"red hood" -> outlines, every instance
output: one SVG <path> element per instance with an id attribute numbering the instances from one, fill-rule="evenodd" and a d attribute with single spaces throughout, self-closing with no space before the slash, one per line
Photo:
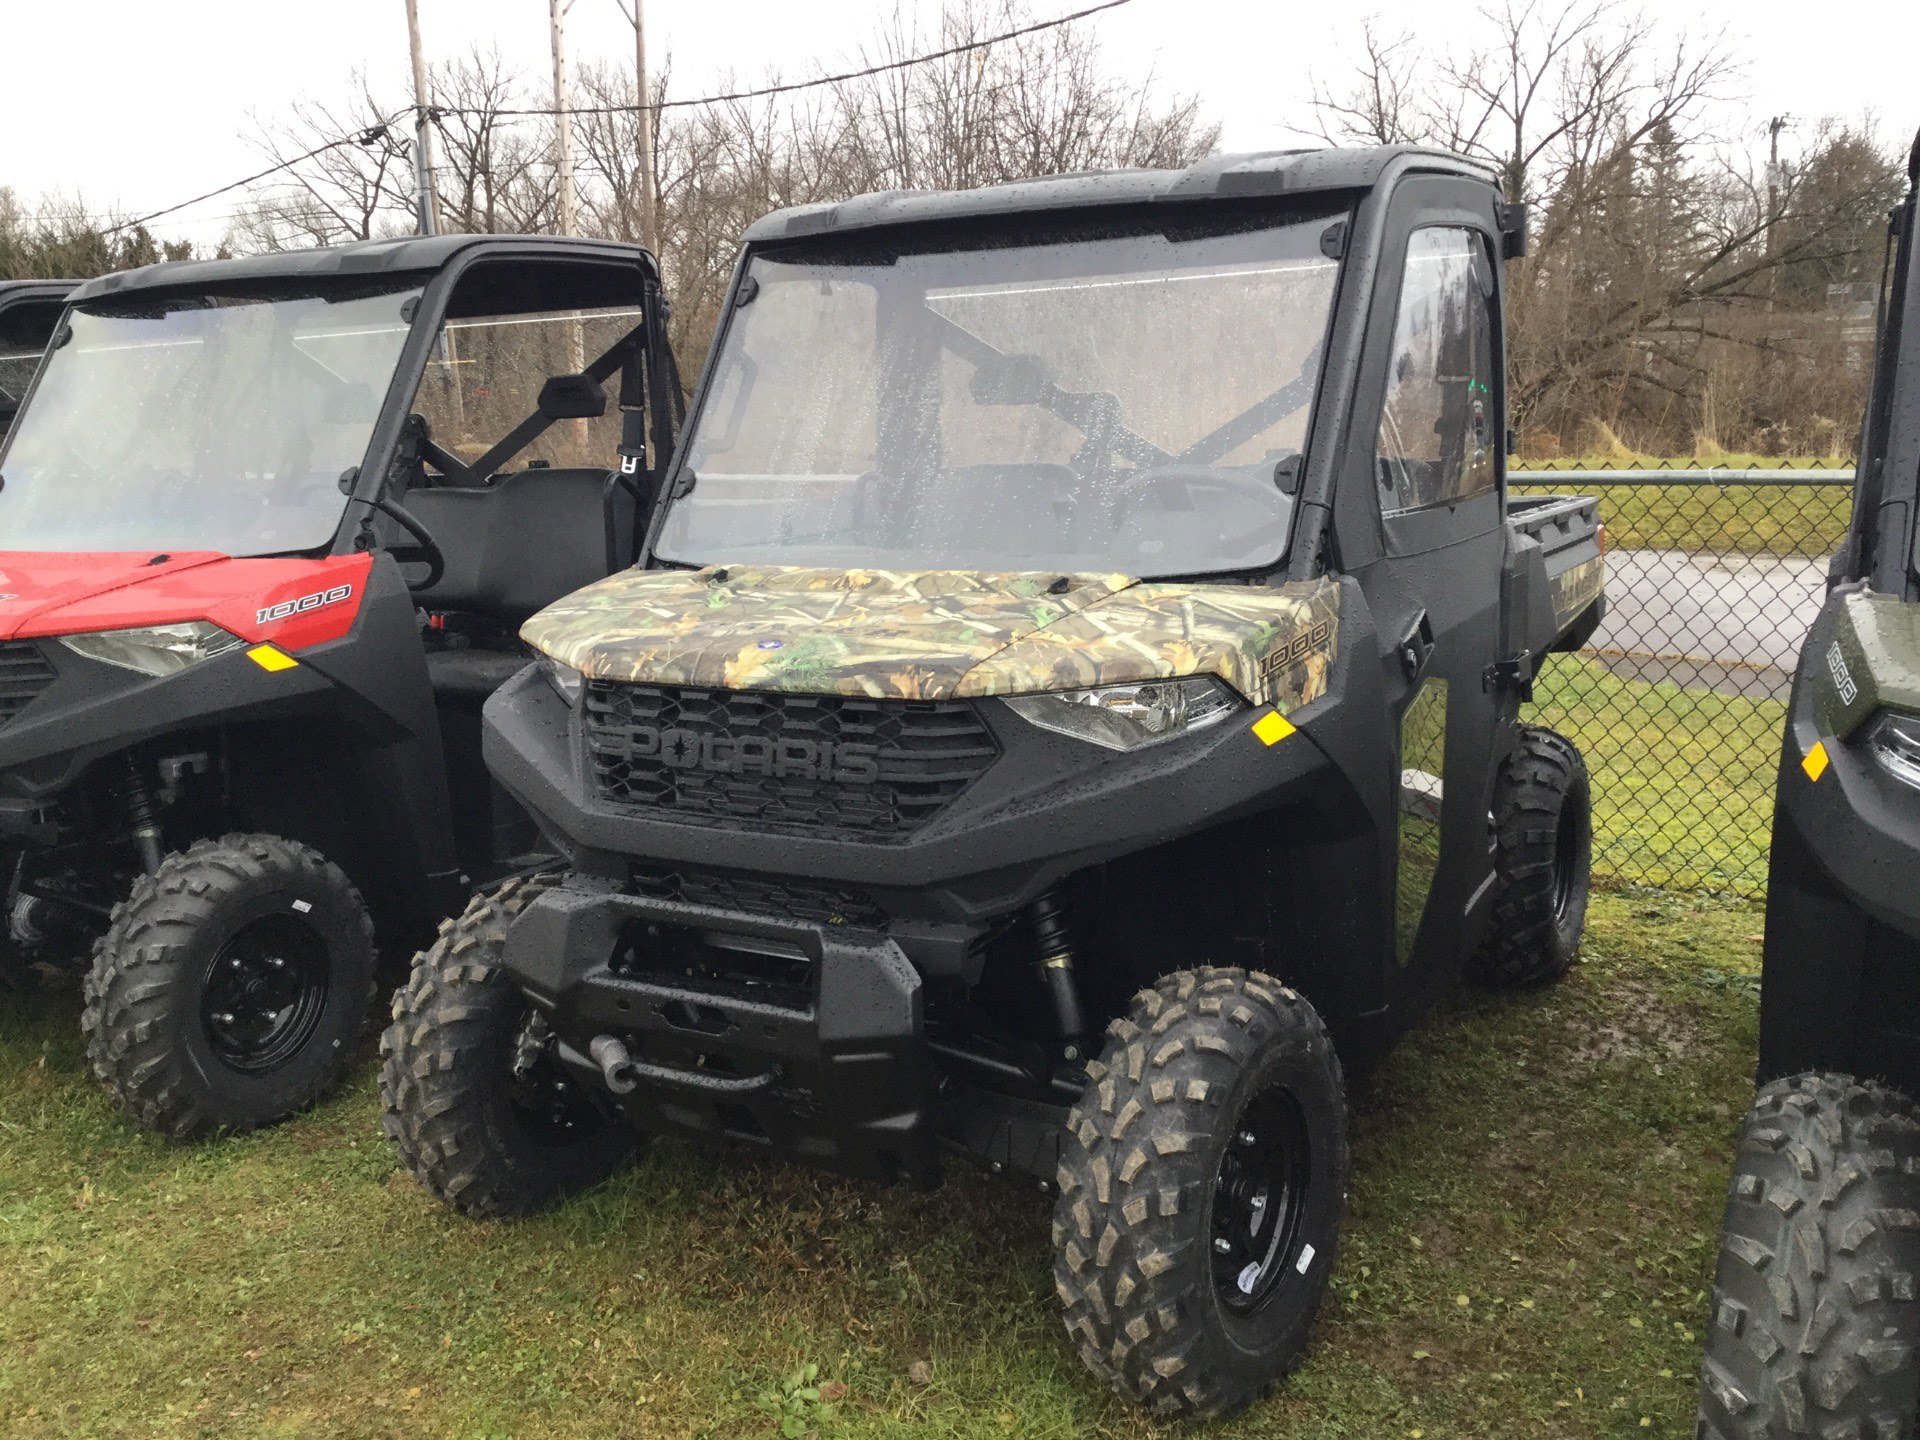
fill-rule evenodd
<path id="1" fill-rule="evenodd" d="M 119 552 L 61 553 L 0 551 L 0 640 L 92 632 L 206 619 L 249 641 L 271 640 L 288 649 L 336 639 L 350 628 L 365 586 L 372 556 L 364 554 L 319 559 L 287 558 L 233 559 L 217 552 Z"/>
<path id="2" fill-rule="evenodd" d="M 0 640 L 103 626 L 47 624 L 59 612 L 83 602 L 226 559 L 216 551 L 156 554 L 152 552 L 62 553 L 0 552 Z"/>

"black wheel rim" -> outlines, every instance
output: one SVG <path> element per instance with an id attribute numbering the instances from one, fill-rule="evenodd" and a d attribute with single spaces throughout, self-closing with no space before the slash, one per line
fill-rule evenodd
<path id="1" fill-rule="evenodd" d="M 1554 912 L 1556 921 L 1564 924 L 1568 917 L 1579 888 L 1582 850 L 1579 815 L 1572 803 L 1562 806 L 1556 829 L 1553 878 Z"/>
<path id="2" fill-rule="evenodd" d="M 599 1131 L 607 1118 L 586 1087 L 569 1076 L 564 1065 L 553 1055 L 552 1038 L 543 1014 L 530 1009 L 514 1031 L 509 1051 L 507 1101 L 516 1118 L 536 1143 L 554 1146 L 570 1144 Z"/>
<path id="3" fill-rule="evenodd" d="M 243 926 L 222 945 L 211 966 L 202 990 L 201 1019 L 210 1051 L 220 1063 L 242 1074 L 262 1074 L 285 1066 L 313 1037 L 327 1004 L 331 968 L 324 939 L 307 924 L 288 915 L 270 915 Z"/>
<path id="4" fill-rule="evenodd" d="M 1298 1101 L 1285 1087 L 1274 1083 L 1255 1094 L 1244 1109 L 1222 1155 L 1214 1191 L 1210 1230 L 1212 1276 L 1218 1300 L 1228 1312 L 1243 1316 L 1261 1309 L 1300 1266 L 1301 1232 L 1312 1171 L 1312 1149 L 1307 1123 Z"/>

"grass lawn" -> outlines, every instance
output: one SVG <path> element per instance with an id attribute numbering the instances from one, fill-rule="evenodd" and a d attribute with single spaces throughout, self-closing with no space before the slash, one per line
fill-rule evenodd
<path id="1" fill-rule="evenodd" d="M 1763 895 L 1785 708 L 1781 702 L 1619 678 L 1589 656 L 1550 656 L 1525 719 L 1554 727 L 1580 745 L 1592 775 L 1596 871 L 1637 882 L 1756 895 Z"/>
<path id="2" fill-rule="evenodd" d="M 172 1149 L 119 1123 L 84 1072 L 73 992 L 52 987 L 0 999 L 0 1432 L 12 1436 L 754 1436 L 815 1431 L 822 1436 L 1137 1435 L 1148 1427 L 1102 1393 L 1069 1353 L 1053 1308 L 1043 1197 L 961 1171 L 929 1195 L 837 1181 L 661 1144 L 619 1179 L 550 1216 L 517 1224 L 472 1224 L 441 1210 L 398 1171 L 376 1123 L 371 1062 L 320 1111 L 276 1131 L 195 1150 Z M 1332 1300 L 1304 1369 L 1273 1398 L 1212 1434 L 1301 1437 L 1681 1436 L 1689 1432 L 1693 1378 L 1732 1134 L 1749 1095 L 1759 915 L 1749 904 L 1622 890 L 1596 898 L 1585 965 L 1558 989 L 1510 997 L 1457 992 L 1357 1094 L 1353 1206 Z M 837 1403 L 814 1401 L 806 1366 Z"/>

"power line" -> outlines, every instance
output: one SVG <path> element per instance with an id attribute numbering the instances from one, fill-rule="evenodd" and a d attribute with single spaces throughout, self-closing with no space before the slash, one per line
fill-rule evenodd
<path id="1" fill-rule="evenodd" d="M 641 112 L 709 105 L 771 96 L 830 85 L 925 64 L 982 49 L 1023 36 L 1067 25 L 1100 12 L 1128 4 L 1133 0 L 1103 0 L 1099 3 L 1064 15 L 928 53 L 855 70 L 747 90 L 692 98 L 663 100 L 657 104 L 646 103 L 514 108 L 456 107 L 434 106 L 438 114 L 520 116 L 550 116 Z"/>
<path id="2" fill-rule="evenodd" d="M 255 174 L 182 202 L 108 228 L 104 233 L 109 235 L 141 226 L 234 190 L 253 184 L 327 152 L 348 145 L 370 146 L 387 134 L 390 122 L 384 121 L 354 134 L 327 142 L 301 155 L 278 163 Z"/>
<path id="3" fill-rule="evenodd" d="M 1074 23 L 1092 15 L 1128 4 L 1133 0 L 1105 0 L 1066 14 L 946 48 L 861 69 L 730 93 L 661 101 L 658 105 L 642 103 L 586 106 L 505 108 L 426 106 L 429 120 L 445 115 L 546 116 L 631 113 L 727 103 L 817 88 L 908 68 L 980 50 L 1011 40 Z M 348 145 L 370 146 L 387 135 L 392 120 L 383 120 L 369 128 L 323 143 L 307 152 L 200 195 L 106 229 L 109 235 L 147 224 L 290 169 L 320 155 Z"/>

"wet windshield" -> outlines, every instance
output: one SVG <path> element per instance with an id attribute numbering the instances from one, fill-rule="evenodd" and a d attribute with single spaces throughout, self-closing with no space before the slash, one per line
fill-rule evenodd
<path id="1" fill-rule="evenodd" d="M 915 569 L 1021 569 L 1177 575 L 1260 567 L 1281 558 L 1291 522 L 1290 470 L 1306 437 L 1338 267 L 1319 250 L 1325 215 L 1306 222 L 1167 232 L 1067 232 L 1027 246 L 904 253 L 760 256 L 752 263 L 749 300 L 734 314 L 684 452 L 693 487 L 673 501 L 657 550 L 663 559 L 691 563 L 759 559 L 788 564 Z"/>
<path id="2" fill-rule="evenodd" d="M 375 293 L 171 299 L 140 306 L 89 306 L 70 315 L 71 337 L 55 350 L 0 459 L 0 545 L 9 550 L 207 550 L 249 556 L 319 548 L 332 539 L 344 509 L 341 473 L 361 462 L 408 329 L 400 314 L 413 289 Z"/>

